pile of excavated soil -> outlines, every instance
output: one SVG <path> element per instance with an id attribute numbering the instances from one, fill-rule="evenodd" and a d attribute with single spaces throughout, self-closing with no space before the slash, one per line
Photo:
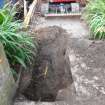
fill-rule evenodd
<path id="1" fill-rule="evenodd" d="M 70 65 L 68 61 L 68 57 L 66 51 L 67 49 L 68 35 L 65 30 L 61 28 L 56 26 L 51 26 L 53 27 L 47 27 L 40 29 L 35 32 L 38 40 L 39 46 L 37 57 L 35 58 L 35 62 L 32 73 L 32 77 L 30 82 L 28 85 L 24 86 L 25 80 L 23 79 L 21 84 L 20 87 L 20 92 L 27 98 L 31 100 L 39 101 L 55 101 L 56 99 L 57 93 L 58 95 L 59 90 L 64 89 L 71 85 L 72 81 L 72 77 L 70 67 Z M 24 87 L 24 88 L 22 87 L 23 85 Z"/>

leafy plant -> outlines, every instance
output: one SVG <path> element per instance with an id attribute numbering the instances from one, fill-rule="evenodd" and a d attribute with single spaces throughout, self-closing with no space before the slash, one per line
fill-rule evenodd
<path id="1" fill-rule="evenodd" d="M 85 9 L 84 14 L 84 16 L 88 23 L 91 31 L 91 38 L 98 39 L 105 39 L 105 0 L 90 0 L 88 4 Z"/>
<path id="2" fill-rule="evenodd" d="M 36 51 L 37 44 L 35 40 L 34 41 L 32 36 L 27 34 L 27 32 L 23 32 L 22 30 L 23 26 L 21 22 L 18 20 L 14 20 L 14 17 L 16 13 L 16 6 L 12 7 L 8 5 L 7 5 L 5 6 L 4 7 L 4 8 L 0 10 L 0 41 L 4 46 L 5 51 L 8 58 L 9 62 L 12 66 L 15 66 L 19 64 L 20 65 L 24 67 L 24 68 L 28 67 L 25 65 L 30 64 L 31 64 L 33 57 L 34 56 L 35 56 L 37 49 Z"/>

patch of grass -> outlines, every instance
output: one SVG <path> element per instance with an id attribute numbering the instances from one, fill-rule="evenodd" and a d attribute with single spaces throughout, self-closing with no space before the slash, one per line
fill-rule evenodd
<path id="1" fill-rule="evenodd" d="M 91 35 L 90 38 L 95 39 L 105 39 L 105 0 L 90 0 L 88 4 L 85 9 L 84 13 L 84 17 L 89 25 L 91 31 Z"/>

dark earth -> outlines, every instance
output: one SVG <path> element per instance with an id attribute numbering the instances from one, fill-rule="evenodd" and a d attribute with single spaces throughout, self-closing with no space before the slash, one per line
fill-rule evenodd
<path id="1" fill-rule="evenodd" d="M 68 61 L 67 51 L 67 44 L 68 36 L 65 30 L 61 28 L 56 26 L 52 26 L 52 27 L 41 28 L 35 32 L 38 40 L 39 46 L 39 48 L 37 56 L 35 59 L 35 64 L 33 68 L 32 75 L 32 79 L 31 76 L 28 76 L 26 78 L 31 81 L 27 83 L 29 84 L 27 86 L 26 79 L 24 79 L 25 74 L 23 77 L 22 84 L 21 82 L 20 89 L 20 93 L 24 95 L 27 99 L 38 101 L 55 101 L 59 90 L 67 88 L 69 84 L 70 85 L 73 82 L 70 67 L 70 65 Z"/>

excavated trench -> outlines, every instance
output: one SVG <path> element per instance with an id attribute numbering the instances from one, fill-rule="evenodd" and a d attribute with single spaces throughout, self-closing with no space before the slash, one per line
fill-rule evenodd
<path id="1" fill-rule="evenodd" d="M 37 57 L 35 59 L 34 65 L 32 71 L 32 73 L 28 73 L 28 75 L 23 75 L 23 78 L 21 84 L 20 82 L 20 86 L 19 93 L 25 96 L 26 99 L 37 101 L 56 101 L 57 99 L 58 94 L 60 90 L 65 89 L 73 83 L 73 81 L 70 67 L 70 63 L 68 57 L 67 51 L 68 35 L 65 30 L 59 27 L 55 26 L 50 26 L 52 27 L 48 27 L 40 29 L 36 31 L 35 32 L 38 40 L 39 46 Z M 27 80 L 31 80 L 28 82 L 27 84 Z M 30 75 L 32 76 L 29 76 Z"/>

